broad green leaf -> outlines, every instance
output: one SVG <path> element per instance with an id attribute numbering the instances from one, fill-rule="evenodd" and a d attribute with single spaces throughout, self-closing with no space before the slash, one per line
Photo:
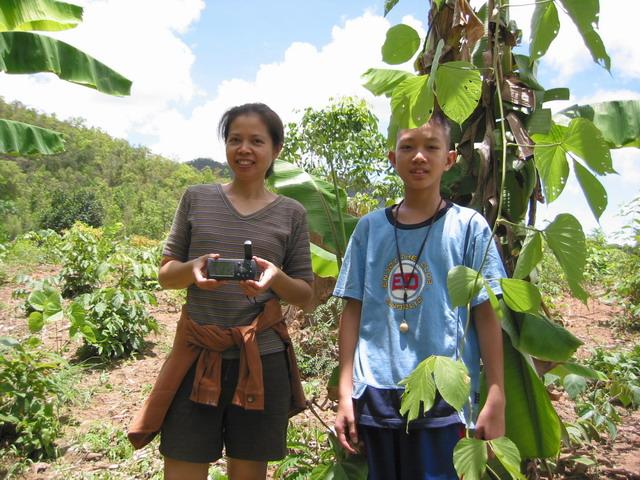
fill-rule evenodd
<path id="1" fill-rule="evenodd" d="M 418 32 L 411 27 L 405 24 L 399 24 L 392 27 L 387 31 L 385 41 L 382 47 L 382 58 L 384 62 L 394 65 L 403 63 L 411 59 L 417 51 L 420 45 L 420 38 Z"/>
<path id="2" fill-rule="evenodd" d="M 429 76 L 427 75 L 409 77 L 403 81 L 394 89 L 391 100 L 391 104 L 392 114 L 397 121 L 399 129 L 408 128 L 416 128 L 426 123 L 430 118 L 433 111 L 434 99 L 433 92 L 427 87 Z"/>
<path id="3" fill-rule="evenodd" d="M 346 193 L 340 189 L 339 200 L 335 197 L 333 186 L 327 182 L 307 173 L 295 165 L 276 159 L 273 175 L 269 176 L 269 183 L 279 193 L 299 201 L 306 208 L 309 227 L 314 243 L 318 243 L 322 248 L 337 254 L 342 257 L 348 240 L 357 222 L 357 218 L 346 213 Z M 340 234 L 339 220 L 337 208 L 341 208 L 343 212 L 342 216 L 345 223 L 345 230 L 347 238 L 342 241 Z"/>
<path id="4" fill-rule="evenodd" d="M 0 71 L 13 74 L 27 74 L 41 72 L 50 72 L 67 81 L 95 89 L 104 93 L 121 96 L 130 94 L 131 81 L 85 53 L 63 42 L 42 35 L 25 32 L 0 32 Z"/>
<path id="5" fill-rule="evenodd" d="M 549 373 L 556 375 L 562 379 L 569 374 L 574 374 L 596 380 L 605 381 L 609 378 L 604 373 L 582 365 L 570 362 L 558 365 L 548 372 Z"/>
<path id="6" fill-rule="evenodd" d="M 464 363 L 460 360 L 454 360 L 450 358 L 441 356 L 436 356 L 435 358 L 433 374 L 437 390 L 441 395 L 443 399 L 457 411 L 460 411 L 469 398 L 470 390 L 470 381 L 467 369 Z"/>
<path id="7" fill-rule="evenodd" d="M 398 2 L 400 0 L 385 0 L 384 13 L 385 18 L 388 14 L 395 6 Z"/>
<path id="8" fill-rule="evenodd" d="M 530 54 L 530 61 L 533 62 L 544 55 L 552 42 L 557 36 L 560 26 L 557 9 L 553 2 L 537 3 L 531 21 L 531 30 L 529 50 Z"/>
<path id="9" fill-rule="evenodd" d="M 570 100 L 570 92 L 569 88 L 555 88 L 553 89 L 545 90 L 543 97 L 543 102 L 546 102 L 558 100 Z"/>
<path id="10" fill-rule="evenodd" d="M 583 392 L 586 391 L 587 383 L 584 377 L 579 375 L 573 374 L 569 374 L 563 377 L 563 386 L 565 390 L 571 399 L 574 400 Z"/>
<path id="11" fill-rule="evenodd" d="M 599 18 L 599 0 L 559 0 L 562 4 L 578 29 L 582 37 L 585 44 L 590 52 L 594 62 L 602 66 L 608 71 L 610 70 L 610 58 L 606 51 L 605 45 L 594 27 L 597 27 Z"/>
<path id="12" fill-rule="evenodd" d="M 542 235 L 537 231 L 528 233 L 522 249 L 518 257 L 516 267 L 513 274 L 513 278 L 519 279 L 523 279 L 527 277 L 533 269 L 543 258 L 542 243 Z"/>
<path id="13" fill-rule="evenodd" d="M 581 287 L 586 259 L 586 250 L 585 235 L 579 222 L 572 215 L 564 213 L 557 216 L 551 224 L 544 229 L 544 234 L 545 239 L 561 266 L 564 272 L 573 295 L 585 302 L 588 296 L 587 292 Z"/>
<path id="14" fill-rule="evenodd" d="M 608 201 L 607 191 L 596 177 L 578 162 L 574 160 L 573 163 L 574 171 L 587 200 L 591 210 L 595 217 L 599 222 L 600 217 L 606 208 Z"/>
<path id="15" fill-rule="evenodd" d="M 480 480 L 483 476 L 485 472 L 488 459 L 486 444 L 483 440 L 472 438 L 462 438 L 456 445 L 454 449 L 453 456 L 454 467 L 459 477 L 468 480 Z"/>
<path id="16" fill-rule="evenodd" d="M 488 441 L 489 445 L 499 461 L 511 476 L 512 478 L 524 480 L 526 478 L 520 471 L 521 458 L 517 446 L 508 438 L 504 436 Z"/>
<path id="17" fill-rule="evenodd" d="M 331 253 L 312 243 L 310 245 L 313 272 L 320 277 L 326 278 L 328 277 L 337 278 L 339 271 L 337 261 L 335 254 Z"/>
<path id="18" fill-rule="evenodd" d="M 435 356 L 431 356 L 424 360 L 411 372 L 409 376 L 402 380 L 399 384 L 405 386 L 401 401 L 400 414 L 407 417 L 408 422 L 418 418 L 421 411 L 421 405 L 424 405 L 423 411 L 426 412 L 432 408 L 435 400 L 436 392 L 436 385 L 433 376 L 435 360 Z"/>
<path id="19" fill-rule="evenodd" d="M 484 283 L 483 277 L 476 271 L 465 266 L 457 266 L 448 271 L 447 281 L 447 285 L 450 301 L 452 308 L 461 306 L 465 306 L 470 303 L 471 299 L 477 295 Z"/>
<path id="20" fill-rule="evenodd" d="M 583 105 L 574 105 L 559 112 L 555 116 L 559 121 L 561 118 L 570 119 L 581 117 L 592 121 L 601 132 L 605 140 L 610 148 L 633 147 L 640 147 L 640 100 L 622 100 L 620 101 L 612 101 Z"/>
<path id="21" fill-rule="evenodd" d="M 577 349 L 583 342 L 576 337 L 570 332 L 560 325 L 552 322 L 542 315 L 522 314 L 514 313 L 513 318 L 518 322 L 519 330 L 519 340 L 514 346 L 520 351 L 531 355 L 539 359 L 558 362 L 565 361 L 571 358 Z"/>
<path id="22" fill-rule="evenodd" d="M 407 78 L 415 76 L 411 73 L 406 71 L 390 69 L 381 69 L 371 68 L 362 75 L 362 77 L 366 82 L 363 86 L 377 96 L 384 94 L 388 97 L 390 97 L 394 89 Z"/>
<path id="23" fill-rule="evenodd" d="M 544 134 L 548 134 L 552 124 L 551 110 L 546 108 L 541 108 L 533 111 L 529 117 L 527 123 L 527 130 L 530 135 L 538 133 Z"/>
<path id="24" fill-rule="evenodd" d="M 40 154 L 48 155 L 58 153 L 64 151 L 64 142 L 62 134 L 51 130 L 20 122 L 3 119 L 0 119 L 0 153 L 7 154 L 25 155 Z"/>
<path id="25" fill-rule="evenodd" d="M 27 300 L 29 304 L 36 310 L 43 311 L 47 302 L 48 296 L 48 292 L 44 290 L 34 290 L 29 296 Z"/>
<path id="26" fill-rule="evenodd" d="M 520 223 L 524 220 L 529 207 L 529 201 L 537 180 L 537 173 L 533 159 L 528 159 L 523 162 L 517 161 L 515 157 L 509 154 L 507 161 L 518 166 L 507 170 L 502 190 L 503 200 L 503 213 L 506 219 L 514 223 Z"/>
<path id="27" fill-rule="evenodd" d="M 563 190 L 569 174 L 569 167 L 566 157 L 566 152 L 561 144 L 565 139 L 567 127 L 553 124 L 548 134 L 536 134 L 532 135 L 532 139 L 535 143 L 534 152 L 535 163 L 543 185 L 546 199 L 549 204 L 558 197 Z"/>
<path id="28" fill-rule="evenodd" d="M 574 153 L 584 160 L 588 167 L 598 174 L 603 175 L 609 173 L 615 173 L 612 164 L 610 151 L 599 129 L 590 120 L 583 118 L 574 118 L 569 124 L 563 143 L 569 151 Z"/>
<path id="29" fill-rule="evenodd" d="M 541 301 L 541 296 L 539 291 L 536 286 L 529 282 L 524 280 L 509 278 L 502 278 L 500 282 L 503 293 L 503 298 L 506 304 L 513 310 L 517 312 L 528 312 L 535 313 L 539 310 Z"/>
<path id="30" fill-rule="evenodd" d="M 44 318 L 42 312 L 36 311 L 30 314 L 28 318 L 28 325 L 30 332 L 35 333 L 41 331 L 44 325 Z"/>
<path id="31" fill-rule="evenodd" d="M 48 31 L 59 31 L 76 27 L 82 20 L 83 9 L 79 6 L 53 0 L 4 0 L 0 5 L 0 31 L 10 31 L 14 30 L 23 31 L 35 30 Z"/>
<path id="32" fill-rule="evenodd" d="M 545 387 L 535 371 L 521 353 L 514 349 L 508 336 L 504 336 L 504 370 L 506 405 L 505 411 L 506 425 L 506 436 L 516 444 L 523 458 L 545 458 L 554 457 L 559 453 L 561 436 L 561 422 L 549 398 Z M 486 398 L 486 383 L 483 381 L 483 398 Z"/>
<path id="33" fill-rule="evenodd" d="M 518 70 L 519 76 L 521 81 L 531 88 L 535 90 L 545 91 L 543 87 L 539 84 L 536 77 L 537 73 L 536 62 L 532 66 L 530 63 L 529 57 L 525 55 L 514 54 L 513 57 L 515 59 Z"/>
<path id="34" fill-rule="evenodd" d="M 480 99 L 482 88 L 482 79 L 479 70 L 473 66 L 473 64 L 466 62 L 457 61 L 440 64 L 435 76 L 435 92 L 440 106 L 445 114 L 452 120 L 461 125 L 471 114 L 475 109 Z"/>

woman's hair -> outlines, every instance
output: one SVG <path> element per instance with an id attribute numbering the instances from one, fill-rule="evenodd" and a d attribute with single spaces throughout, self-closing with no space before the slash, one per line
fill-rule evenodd
<path id="1" fill-rule="evenodd" d="M 218 135 L 226 142 L 228 138 L 230 127 L 233 121 L 240 116 L 253 114 L 259 116 L 266 127 L 275 149 L 281 148 L 284 141 L 284 128 L 281 118 L 271 108 L 262 103 L 249 103 L 230 108 L 224 113 L 218 125 Z M 269 177 L 273 172 L 273 161 L 266 173 L 265 177 Z"/>

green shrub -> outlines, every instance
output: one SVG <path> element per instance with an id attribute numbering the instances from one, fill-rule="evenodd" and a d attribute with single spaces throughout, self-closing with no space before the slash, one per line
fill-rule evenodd
<path id="1" fill-rule="evenodd" d="M 99 241 L 102 236 L 102 231 L 77 223 L 69 230 L 65 232 L 60 250 L 62 258 L 63 268 L 60 274 L 62 285 L 62 295 L 66 298 L 89 292 L 98 286 L 101 276 L 105 274 L 108 268 L 104 261 L 104 255 L 99 250 Z"/>
<path id="2" fill-rule="evenodd" d="M 89 348 L 89 353 L 95 353 L 104 359 L 112 359 L 122 357 L 143 350 L 146 334 L 158 331 L 158 325 L 155 319 L 149 315 L 146 309 L 146 305 L 157 303 L 154 295 L 150 292 L 113 288 L 101 288 L 89 294 L 85 294 L 77 298 L 69 308 L 68 315 L 71 321 L 70 336 L 80 336 Z"/>
<path id="3" fill-rule="evenodd" d="M 301 374 L 305 378 L 316 377 L 328 378 L 332 370 L 337 364 L 338 355 L 337 348 L 337 326 L 341 311 L 341 300 L 332 296 L 326 303 L 318 306 L 312 314 L 307 316 L 309 324 L 306 328 L 300 330 L 300 337 L 294 346 Z"/>
<path id="4" fill-rule="evenodd" d="M 62 427 L 59 417 L 59 411 L 65 396 L 65 390 L 58 374 L 67 367 L 66 361 L 60 356 L 40 349 L 40 342 L 35 336 L 21 342 L 7 337 L 1 337 L 0 342 L 0 406 L 0 450 L 8 450 L 19 456 L 35 459 L 52 458 L 56 456 L 55 440 L 60 436 Z"/>
<path id="5" fill-rule="evenodd" d="M 101 226 L 104 218 L 104 210 L 94 191 L 90 189 L 84 189 L 73 191 L 65 189 L 55 192 L 52 196 L 51 203 L 48 209 L 44 213 L 40 223 L 41 228 L 54 230 L 58 232 L 71 228 L 77 221 L 95 227 Z"/>

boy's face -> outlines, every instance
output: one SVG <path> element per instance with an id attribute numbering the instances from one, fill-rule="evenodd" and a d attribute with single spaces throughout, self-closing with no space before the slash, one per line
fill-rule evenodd
<path id="1" fill-rule="evenodd" d="M 440 182 L 442 175 L 452 167 L 456 159 L 455 151 L 449 151 L 449 145 L 444 130 L 440 125 L 433 123 L 428 123 L 420 127 L 413 129 L 407 129 L 399 131 L 395 152 L 390 150 L 388 157 L 404 184 L 406 190 L 421 190 L 440 189 Z"/>

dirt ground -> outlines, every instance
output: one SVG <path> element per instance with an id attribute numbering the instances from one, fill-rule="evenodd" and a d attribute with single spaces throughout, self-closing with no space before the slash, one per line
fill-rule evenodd
<path id="1" fill-rule="evenodd" d="M 150 309 L 162 328 L 159 333 L 150 337 L 148 349 L 136 359 L 124 360 L 108 366 L 88 366 L 79 373 L 76 386 L 83 392 L 82 397 L 68 412 L 64 435 L 60 442 L 61 457 L 50 463 L 41 462 L 30 465 L 26 471 L 10 477 L 28 480 L 71 479 L 160 478 L 157 473 L 162 466 L 156 443 L 134 453 L 125 470 L 118 460 L 110 460 L 104 452 L 95 452 L 82 441 L 83 434 L 94 425 L 112 425 L 115 430 L 124 431 L 136 410 L 140 407 L 163 361 L 169 350 L 179 313 L 178 299 L 170 294 L 159 292 L 159 306 Z M 597 466 L 586 469 L 567 468 L 564 476 L 555 478 L 589 478 L 640 479 L 640 411 L 633 411 L 623 415 L 617 438 L 611 443 L 589 445 L 578 450 L 563 450 L 560 460 L 566 459 L 575 454 L 582 454 L 597 459 Z M 577 301 L 566 299 L 560 307 L 564 324 L 585 343 L 578 352 L 578 358 L 587 358 L 590 350 L 597 346 L 608 348 L 628 348 L 638 343 L 638 335 L 621 334 L 613 328 L 612 320 L 616 314 L 616 308 L 601 301 L 595 296 L 586 306 Z M 11 294 L 18 287 L 14 282 L 0 285 L 0 336 L 21 337 L 27 333 L 26 321 L 20 307 L 22 301 L 14 299 Z M 46 344 L 55 349 L 61 349 L 66 357 L 73 359 L 78 345 L 69 342 L 65 324 L 48 325 L 43 335 Z M 555 404 L 561 417 L 567 421 L 575 418 L 571 401 L 561 392 L 551 392 L 556 394 Z M 317 426 L 321 424 L 307 411 L 294 418 L 293 422 Z M 32 272 L 34 277 L 42 278 L 56 273 L 54 267 Z M 319 414 L 330 423 L 333 416 L 330 408 Z M 0 459 L 1 467 L 10 467 L 11 459 Z M 9 271 L 8 279 L 19 272 Z M 319 404 L 325 400 L 319 397 Z"/>

